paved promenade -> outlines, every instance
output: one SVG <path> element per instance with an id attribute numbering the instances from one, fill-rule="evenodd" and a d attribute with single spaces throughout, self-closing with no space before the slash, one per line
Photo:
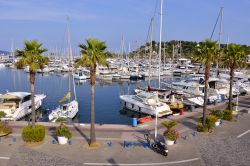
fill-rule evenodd
<path id="1" fill-rule="evenodd" d="M 137 142 L 141 142 L 145 141 L 143 136 L 145 132 L 150 132 L 151 136 L 154 137 L 154 122 L 149 123 L 135 127 L 124 125 L 96 125 L 96 134 L 98 141 L 102 144 L 101 148 L 94 150 L 90 150 L 85 147 L 89 138 L 89 125 L 85 124 L 74 124 L 69 126 L 73 134 L 70 144 L 64 145 L 54 144 L 56 139 L 53 132 L 58 124 L 48 123 L 41 123 L 47 127 L 46 136 L 43 144 L 32 147 L 26 146 L 22 140 L 21 135 L 21 128 L 28 122 L 11 122 L 14 127 L 13 134 L 6 137 L 1 138 L 0 145 L 0 166 L 44 166 L 89 165 L 119 165 L 123 166 L 136 165 L 167 165 L 180 166 L 221 165 L 250 165 L 250 158 L 248 157 L 250 153 L 250 114 L 244 113 L 244 111 L 249 109 L 250 101 L 250 96 L 241 96 L 240 101 L 239 111 L 243 111 L 235 118 L 236 122 L 224 122 L 221 126 L 217 127 L 213 133 L 208 134 L 194 133 L 196 128 L 197 120 L 202 114 L 202 109 L 198 109 L 194 112 L 187 112 L 182 116 L 170 116 L 166 120 L 175 119 L 180 123 L 175 127 L 181 133 L 181 137 L 174 146 L 169 146 L 169 156 L 165 157 L 153 152 L 150 148 L 146 148 L 142 146 L 138 146 L 124 147 L 124 141 Z M 159 124 L 158 129 L 158 134 L 161 135 L 164 129 Z M 225 104 L 217 104 L 216 108 L 225 108 Z M 212 104 L 209 108 L 215 107 Z M 163 119 L 158 120 L 162 121 Z"/>

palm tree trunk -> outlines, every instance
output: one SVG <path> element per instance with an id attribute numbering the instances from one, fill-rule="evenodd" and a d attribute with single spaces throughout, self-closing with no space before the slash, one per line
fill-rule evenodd
<path id="1" fill-rule="evenodd" d="M 231 112 L 232 110 L 232 91 L 233 81 L 234 73 L 234 69 L 232 66 L 230 69 L 230 83 L 229 98 L 229 103 L 228 107 Z"/>
<path id="2" fill-rule="evenodd" d="M 90 146 L 96 142 L 95 129 L 95 117 L 94 102 L 94 85 L 91 85 L 91 123 L 90 138 Z"/>
<path id="3" fill-rule="evenodd" d="M 210 63 L 206 65 L 205 68 L 205 83 L 204 94 L 204 98 L 203 113 L 203 126 L 205 126 L 206 122 L 206 118 L 207 106 L 208 90 L 208 82 L 210 74 Z"/>
<path id="4" fill-rule="evenodd" d="M 95 85 L 95 78 L 96 68 L 94 67 L 95 68 L 91 70 L 91 113 L 90 111 L 91 115 L 90 114 L 91 121 L 90 136 L 90 146 L 96 143 L 95 127 L 95 112 L 94 105 L 95 107 L 94 101 Z"/>
<path id="5" fill-rule="evenodd" d="M 35 85 L 34 87 L 35 81 L 35 73 L 31 72 L 30 73 L 30 80 L 31 90 L 31 94 L 32 108 L 31 107 L 32 111 L 32 128 L 35 128 L 35 118 L 36 120 L 35 105 L 34 97 Z"/>

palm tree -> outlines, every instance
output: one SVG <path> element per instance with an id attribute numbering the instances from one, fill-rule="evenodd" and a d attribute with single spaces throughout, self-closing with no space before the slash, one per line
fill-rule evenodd
<path id="1" fill-rule="evenodd" d="M 209 39 L 207 39 L 203 42 L 202 42 L 197 46 L 196 55 L 195 59 L 201 62 L 205 67 L 205 80 L 204 97 L 203 115 L 203 125 L 205 125 L 206 119 L 207 106 L 208 90 L 208 82 L 210 75 L 210 70 L 211 64 L 217 60 L 219 55 L 219 50 L 216 42 L 213 41 Z"/>
<path id="2" fill-rule="evenodd" d="M 34 97 L 35 85 L 34 87 L 35 81 L 35 75 L 37 70 L 39 69 L 43 69 L 44 65 L 48 64 L 49 60 L 48 57 L 43 57 L 42 54 L 43 53 L 47 51 L 47 49 L 42 48 L 42 44 L 35 40 L 31 40 L 33 41 L 25 41 L 23 50 L 17 50 L 16 53 L 17 57 L 18 56 L 22 58 L 17 62 L 16 63 L 17 68 L 22 68 L 26 66 L 29 66 L 29 71 L 31 90 L 32 110 L 32 128 L 36 127 L 35 126 L 35 117 L 36 119 L 35 110 L 35 106 Z"/>
<path id="3" fill-rule="evenodd" d="M 79 46 L 81 50 L 82 57 L 81 58 L 76 60 L 76 66 L 81 66 L 90 67 L 90 74 L 91 94 L 91 115 L 90 120 L 91 118 L 90 138 L 89 146 L 91 147 L 98 146 L 97 142 L 96 144 L 95 127 L 95 120 L 94 101 L 94 90 L 95 92 L 94 86 L 95 88 L 96 70 L 97 64 L 108 67 L 108 64 L 106 60 L 109 54 L 107 54 L 106 49 L 107 48 L 105 42 L 96 39 L 90 38 L 89 37 L 86 41 L 86 44 L 79 44 Z"/>
<path id="4" fill-rule="evenodd" d="M 228 47 L 229 48 L 225 50 L 225 53 L 223 57 L 223 65 L 228 68 L 230 69 L 230 85 L 229 98 L 229 102 L 228 107 L 231 112 L 232 110 L 232 89 L 234 74 L 235 69 L 243 67 L 246 65 L 246 55 L 245 50 L 241 45 L 233 44 L 229 44 Z"/>

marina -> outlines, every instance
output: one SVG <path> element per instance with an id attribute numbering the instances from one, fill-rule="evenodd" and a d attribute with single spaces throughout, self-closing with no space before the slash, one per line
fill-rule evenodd
<path id="1" fill-rule="evenodd" d="M 133 100 L 126 97 L 124 106 L 124 96 L 134 95 L 138 88 L 143 87 L 147 87 L 152 76 L 141 79 L 134 79 L 133 71 L 131 75 L 131 79 L 123 79 L 117 76 L 119 72 L 118 68 L 104 68 L 102 67 L 97 75 L 97 82 L 95 87 L 96 91 L 95 99 L 96 111 L 96 123 L 105 124 L 125 124 L 130 125 L 133 117 L 140 118 L 149 115 L 155 116 L 155 112 L 149 113 L 143 113 L 139 105 L 137 112 L 125 103 Z M 61 98 L 71 89 L 71 98 L 74 98 L 73 90 L 75 87 L 75 94 L 78 101 L 78 106 L 73 106 L 79 108 L 79 111 L 69 118 L 69 122 L 88 123 L 90 122 L 89 116 L 90 104 L 90 83 L 88 78 L 80 79 L 75 74 L 89 75 L 88 69 L 81 69 L 74 72 L 67 71 L 61 72 L 41 72 L 36 75 L 35 93 L 41 94 L 45 94 L 46 96 L 41 107 L 37 112 L 38 121 L 49 121 L 57 117 L 58 119 L 58 115 L 51 116 L 52 110 L 58 110 Z M 204 75 L 200 74 L 186 74 L 181 77 L 169 76 L 162 76 L 161 86 L 167 88 L 162 92 L 171 91 L 175 93 L 175 98 L 180 98 L 177 100 L 183 102 L 186 104 L 196 105 L 196 107 L 203 106 L 204 101 L 203 98 L 203 90 L 204 86 L 201 81 Z M 1 82 L 0 91 L 3 94 L 7 92 L 29 92 L 30 88 L 29 83 L 29 75 L 24 68 L 24 70 L 20 70 L 7 67 L 3 67 L 0 71 L 0 79 L 5 81 Z M 211 105 L 215 102 L 223 102 L 227 99 L 229 90 L 229 84 L 224 84 L 228 81 L 224 81 L 211 77 L 209 85 L 211 86 L 209 94 L 208 101 Z M 241 77 L 242 82 L 238 80 L 234 85 L 235 92 L 233 91 L 234 96 L 250 93 L 247 73 L 237 72 Z M 154 91 L 154 87 L 158 87 L 158 82 L 157 77 L 153 77 L 154 79 L 150 81 L 151 87 L 148 87 L 150 91 Z M 164 99 L 164 93 L 159 93 L 160 101 L 169 101 L 166 103 L 171 104 L 171 99 Z M 171 111 L 165 115 L 173 114 L 168 105 L 166 106 L 169 108 L 164 111 Z M 23 120 L 29 120 L 29 116 L 22 119 Z M 65 114 L 60 116 L 67 118 Z M 117 59 L 112 60 L 113 64 Z M 150 70 L 144 67 L 145 71 Z M 217 90 L 214 89 L 216 84 Z M 226 78 L 225 74 L 221 74 Z M 143 94 L 147 96 L 151 94 Z M 217 84 L 216 81 L 220 81 Z M 227 88 L 224 91 L 223 88 Z M 240 77 L 235 77 L 239 79 Z"/>
<path id="2" fill-rule="evenodd" d="M 133 94 L 133 90 L 139 85 L 146 85 L 148 81 L 142 81 L 135 82 L 128 80 L 123 81 L 116 81 L 112 82 L 98 81 L 96 85 L 96 97 L 95 95 L 96 103 L 96 123 L 112 124 L 131 124 L 131 117 L 127 117 L 126 115 L 120 114 L 120 110 L 122 110 L 121 103 L 119 97 L 120 94 Z M 42 93 L 47 95 L 43 102 L 42 109 L 42 119 L 40 116 L 40 121 L 48 121 L 48 116 L 49 110 L 56 109 L 62 96 L 63 96 L 67 93 L 68 85 L 68 81 L 69 73 L 60 74 L 54 73 L 49 74 L 37 74 L 36 79 L 36 93 Z M 0 91 L 1 93 L 17 91 L 25 91 L 29 92 L 30 90 L 28 74 L 22 70 L 12 69 L 8 68 L 0 69 L 0 80 L 4 79 L 6 81 L 1 82 Z M 76 80 L 75 82 L 77 98 L 79 102 L 79 112 L 77 116 L 73 120 L 74 122 L 89 123 L 90 105 L 90 87 L 89 80 L 80 81 Z"/>
<path id="3" fill-rule="evenodd" d="M 100 1 L 96 0 L 88 1 L 77 0 L 73 1 L 11 0 L 2 0 L 0 14 L 1 27 L 0 56 L 0 166 L 48 166 L 67 165 L 71 166 L 90 165 L 122 166 L 151 165 L 190 165 L 195 166 L 250 165 L 250 128 L 250 55 L 249 30 L 249 18 L 246 13 L 250 7 L 248 2 L 204 1 L 170 1 L 166 0 L 134 1 Z"/>

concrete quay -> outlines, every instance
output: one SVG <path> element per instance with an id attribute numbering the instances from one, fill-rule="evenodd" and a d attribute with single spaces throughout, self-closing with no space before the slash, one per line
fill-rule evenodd
<path id="1" fill-rule="evenodd" d="M 31 147 L 25 145 L 21 137 L 21 131 L 22 127 L 27 125 L 27 122 L 10 122 L 10 125 L 13 126 L 13 133 L 5 137 L 2 137 L 0 141 L 0 166 L 19 166 L 26 165 L 39 166 L 89 165 L 115 165 L 119 166 L 144 165 L 169 165 L 178 166 L 221 165 L 250 165 L 250 159 L 247 157 L 250 152 L 250 127 L 249 114 L 242 111 L 248 110 L 248 107 L 239 106 L 238 109 L 240 112 L 239 116 L 235 117 L 236 122 L 226 122 L 225 120 L 221 126 L 216 127 L 213 133 L 195 133 L 198 118 L 202 116 L 202 108 L 198 108 L 195 112 L 186 112 L 181 116 L 170 116 L 167 118 L 159 119 L 158 126 L 158 134 L 161 136 L 164 130 L 160 125 L 160 121 L 176 119 L 179 123 L 176 128 L 180 133 L 180 138 L 175 145 L 169 147 L 169 155 L 166 157 L 156 153 L 149 148 L 145 148 L 141 146 L 124 147 L 124 141 L 136 142 L 141 142 L 145 141 L 144 136 L 144 132 L 150 132 L 151 136 L 154 137 L 154 122 L 152 122 L 134 127 L 127 125 L 110 125 L 104 124 L 102 125 L 96 124 L 96 133 L 97 139 L 102 145 L 100 149 L 90 150 L 85 147 L 89 138 L 89 124 L 74 124 L 68 125 L 73 135 L 70 144 L 64 145 L 54 144 L 56 139 L 53 133 L 55 129 L 59 124 L 44 122 L 38 122 L 46 126 L 46 136 L 43 144 Z M 239 104 L 250 105 L 250 96 L 242 96 L 239 100 Z M 226 104 L 221 103 L 214 106 L 218 109 L 226 108 Z M 209 109 L 213 109 L 214 105 L 209 105 Z"/>

